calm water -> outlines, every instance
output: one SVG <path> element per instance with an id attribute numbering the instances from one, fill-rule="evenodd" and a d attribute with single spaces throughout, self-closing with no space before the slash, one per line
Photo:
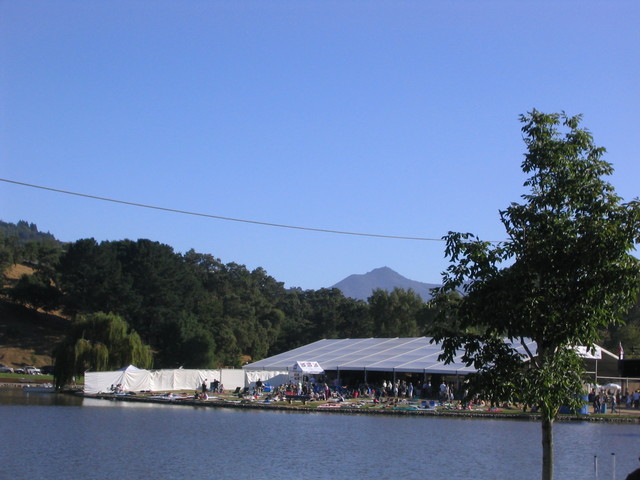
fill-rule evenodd
<path id="1" fill-rule="evenodd" d="M 156 479 L 163 478 L 208 479 L 271 479 L 275 478 L 354 479 L 539 479 L 541 458 L 540 425 L 535 422 L 498 420 L 470 420 L 423 417 L 404 417 L 256 411 L 89 400 L 50 394 L 26 394 L 18 390 L 0 389 L 0 478 L 23 479 Z M 615 452 L 616 479 L 624 479 L 629 472 L 640 466 L 640 426 L 597 424 L 584 422 L 556 424 L 556 479 L 595 479 L 594 456 L 598 456 L 599 480 L 611 479 Z"/>

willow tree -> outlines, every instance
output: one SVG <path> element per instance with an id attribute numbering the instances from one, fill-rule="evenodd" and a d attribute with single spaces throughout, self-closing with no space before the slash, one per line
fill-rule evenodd
<path id="1" fill-rule="evenodd" d="M 74 376 L 83 375 L 86 370 L 99 371 L 107 371 L 133 364 L 141 368 L 149 368 L 152 364 L 153 358 L 150 348 L 143 344 L 138 334 L 134 331 L 130 331 L 126 322 L 116 314 L 95 313 L 79 317 L 73 324 L 64 340 L 55 349 L 55 380 L 56 388 L 62 388 L 71 381 Z"/>
<path id="2" fill-rule="evenodd" d="M 455 319 L 455 330 L 441 329 L 434 337 L 443 344 L 442 360 L 451 361 L 460 351 L 467 364 L 478 368 L 478 374 L 472 377 L 472 392 L 481 392 L 494 401 L 514 401 L 538 407 L 541 416 L 543 457 L 542 479 L 553 479 L 553 424 L 561 406 L 579 407 L 583 368 L 574 346 L 594 346 L 600 328 L 617 323 L 634 303 L 639 282 L 638 261 L 630 253 L 640 239 L 640 206 L 637 200 L 625 204 L 605 178 L 613 173 L 612 165 L 602 159 L 605 149 L 594 145 L 592 135 L 580 126 L 581 116 L 568 117 L 564 114 L 546 114 L 534 111 L 520 117 L 527 151 L 521 169 L 530 176 L 524 185 L 530 189 L 520 204 L 514 203 L 500 213 L 507 239 L 500 243 L 484 242 L 472 234 L 450 233 L 446 237 L 446 254 L 451 261 L 434 301 L 444 317 Z M 515 349 L 520 343 L 524 348 L 528 337 L 536 342 L 537 350 L 521 354 Z M 450 294 L 460 289 L 465 293 L 453 303 Z"/>

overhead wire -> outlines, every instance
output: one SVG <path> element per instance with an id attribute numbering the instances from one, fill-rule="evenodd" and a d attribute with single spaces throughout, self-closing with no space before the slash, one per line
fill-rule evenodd
<path id="1" fill-rule="evenodd" d="M 135 202 L 77 192 L 12 180 L 8 179 L 0 178 L 2 182 L 58 193 L 86 198 L 119 204 L 162 211 L 221 220 L 281 228 L 334 234 L 402 240 L 427 241 L 444 242 L 443 238 L 435 238 L 395 235 L 390 235 L 358 232 L 319 228 L 283 224 L 244 219 L 211 214 L 166 207 Z"/>

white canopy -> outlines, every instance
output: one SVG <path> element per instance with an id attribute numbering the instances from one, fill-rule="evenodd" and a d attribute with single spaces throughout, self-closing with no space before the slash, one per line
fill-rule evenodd
<path id="1" fill-rule="evenodd" d="M 437 359 L 443 351 L 439 344 L 432 343 L 430 337 L 416 337 L 414 338 L 377 338 L 355 339 L 324 339 L 244 366 L 245 371 L 292 371 L 292 366 L 307 359 L 312 359 L 323 367 L 324 371 L 373 371 L 419 373 L 450 375 L 465 375 L 476 371 L 473 367 L 467 367 L 459 356 L 450 364 L 445 364 Z M 536 353 L 536 344 L 531 340 L 526 340 L 525 344 L 532 352 Z M 514 342 L 513 347 L 525 354 L 524 346 Z"/>
<path id="2" fill-rule="evenodd" d="M 323 374 L 324 372 L 323 368 L 319 364 L 318 362 L 312 361 L 298 361 L 292 366 L 292 371 L 295 372 L 309 375 L 318 374 Z"/>
<path id="3" fill-rule="evenodd" d="M 584 346 L 580 346 L 574 347 L 579 356 L 586 359 L 598 359 L 598 360 L 602 358 L 602 348 L 596 345 L 591 348 Z"/>
<path id="4" fill-rule="evenodd" d="M 239 386 L 244 388 L 244 372 L 240 370 L 176 369 L 162 370 L 145 370 L 131 365 L 120 370 L 108 372 L 85 372 L 85 393 L 93 394 L 103 392 L 109 392 L 113 386 L 121 385 L 124 391 L 157 391 L 190 390 L 200 389 L 203 382 L 209 387 L 210 383 L 217 380 L 224 383 L 225 389 L 234 389 Z"/>

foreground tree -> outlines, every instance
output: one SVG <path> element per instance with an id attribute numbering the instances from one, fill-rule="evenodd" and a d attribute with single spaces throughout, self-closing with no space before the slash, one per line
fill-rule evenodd
<path id="1" fill-rule="evenodd" d="M 637 200 L 625 204 L 604 178 L 612 173 L 612 166 L 602 159 L 604 148 L 596 147 L 589 132 L 579 127 L 581 116 L 569 117 L 564 114 L 546 114 L 534 111 L 520 117 L 527 151 L 522 167 L 524 172 L 531 175 L 524 185 L 530 189 L 522 204 L 514 203 L 500 214 L 508 239 L 499 245 L 483 241 L 470 234 L 450 233 L 446 237 L 446 254 L 452 261 L 433 302 L 443 316 L 455 319 L 455 331 L 440 329 L 434 337 L 443 344 L 443 360 L 451 362 L 458 351 L 462 351 L 464 360 L 478 369 L 478 374 L 472 377 L 471 393 L 482 392 L 494 401 L 518 401 L 538 408 L 542 417 L 543 480 L 553 479 L 553 424 L 561 405 L 579 408 L 582 385 L 582 364 L 573 346 L 592 346 L 597 341 L 599 329 L 618 322 L 634 303 L 639 282 L 638 261 L 629 254 L 640 239 L 640 206 Z M 518 353 L 515 346 L 524 344 L 527 337 L 537 343 L 537 352 Z M 457 301 L 451 301 L 451 293 L 460 290 L 466 293 Z"/>
<path id="2" fill-rule="evenodd" d="M 73 377 L 83 375 L 86 370 L 99 371 L 108 371 L 133 364 L 141 368 L 151 368 L 153 358 L 150 349 L 142 343 L 137 333 L 130 331 L 128 326 L 122 318 L 114 314 L 95 313 L 80 317 L 75 321 L 63 342 L 56 347 L 55 354 L 55 384 L 58 389 L 63 387 L 71 381 Z"/>

